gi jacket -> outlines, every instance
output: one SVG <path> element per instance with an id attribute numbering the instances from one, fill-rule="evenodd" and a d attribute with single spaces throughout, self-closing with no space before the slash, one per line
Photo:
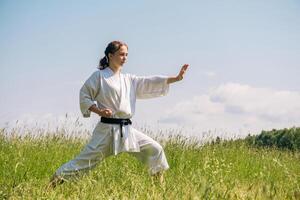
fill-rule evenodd
<path id="1" fill-rule="evenodd" d="M 112 110 L 113 114 L 112 118 L 130 118 L 134 115 L 135 109 L 136 99 L 152 98 L 166 95 L 169 89 L 169 85 L 167 82 L 168 77 L 164 76 L 153 76 L 141 77 L 129 74 L 115 73 L 108 67 L 103 70 L 98 70 L 91 75 L 86 81 L 80 90 L 80 108 L 84 117 L 90 117 L 90 112 L 89 108 L 96 103 L 99 108 L 102 109 L 107 108 Z M 121 152 L 140 152 L 139 146 L 134 134 L 136 130 L 130 125 L 123 126 L 123 137 L 120 137 L 120 125 L 104 124 L 99 121 L 95 129 L 93 134 L 101 134 L 108 135 L 105 133 L 110 132 L 113 137 L 113 141 L 112 148 L 115 155 Z"/>

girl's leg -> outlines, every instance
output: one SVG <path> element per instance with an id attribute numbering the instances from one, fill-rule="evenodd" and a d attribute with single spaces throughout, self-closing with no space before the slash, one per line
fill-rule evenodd
<path id="1" fill-rule="evenodd" d="M 99 123 L 94 130 L 91 140 L 89 142 L 80 153 L 80 154 L 70 161 L 64 164 L 57 170 L 52 178 L 52 182 L 56 183 L 63 182 L 63 180 L 67 180 L 77 175 L 82 172 L 85 172 L 93 168 L 98 163 L 106 157 L 112 155 L 112 135 L 109 127 L 106 126 L 101 123 Z"/>
<path id="2" fill-rule="evenodd" d="M 137 139 L 140 146 L 140 152 L 131 152 L 132 156 L 133 155 L 139 160 L 145 164 L 149 167 L 149 173 L 155 177 L 157 177 L 161 182 L 163 179 L 163 171 L 167 170 L 169 167 L 164 151 L 161 145 L 148 136 L 136 130 L 133 131 Z"/>

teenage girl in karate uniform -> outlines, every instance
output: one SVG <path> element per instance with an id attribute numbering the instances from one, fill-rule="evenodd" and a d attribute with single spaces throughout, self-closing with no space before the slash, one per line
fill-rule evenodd
<path id="1" fill-rule="evenodd" d="M 105 55 L 100 61 L 99 66 L 99 70 L 95 71 L 86 81 L 80 90 L 80 108 L 84 117 L 89 117 L 92 111 L 101 117 L 101 119 L 94 129 L 91 139 L 81 152 L 72 160 L 62 165 L 54 174 L 50 182 L 50 187 L 55 187 L 56 185 L 77 175 L 81 172 L 87 171 L 94 167 L 105 158 L 111 155 L 116 155 L 122 152 L 129 152 L 148 167 L 150 174 L 158 178 L 162 183 L 163 179 L 163 171 L 167 170 L 169 166 L 164 151 L 161 145 L 148 136 L 132 127 L 130 119 L 134 116 L 136 99 L 152 98 L 166 95 L 169 88 L 169 84 L 182 80 L 188 65 L 183 65 L 178 75 L 174 77 L 158 76 L 151 76 L 143 77 L 121 73 L 122 66 L 126 63 L 128 52 L 128 47 L 125 43 L 118 41 L 114 41 L 109 43 L 105 51 Z"/>

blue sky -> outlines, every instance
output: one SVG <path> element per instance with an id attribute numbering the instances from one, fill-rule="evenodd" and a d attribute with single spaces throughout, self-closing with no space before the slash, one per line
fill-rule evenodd
<path id="1" fill-rule="evenodd" d="M 79 116 L 78 92 L 83 82 L 95 69 L 106 46 L 111 40 L 122 40 L 129 45 L 129 57 L 123 71 L 139 75 L 150 75 L 154 74 L 175 75 L 183 63 L 190 63 L 190 68 L 183 82 L 172 85 L 168 97 L 144 101 L 139 101 L 137 105 L 136 121 L 142 123 L 158 123 L 169 126 L 178 125 L 188 127 L 196 127 L 197 131 L 209 130 L 246 131 L 256 131 L 273 127 L 300 126 L 300 100 L 300 78 L 300 2 L 295 0 L 279 1 L 185 1 L 27 1 L 1 0 L 0 5 L 0 90 L 2 95 L 0 99 L 0 123 L 32 116 L 38 119 L 45 114 L 56 116 L 72 113 Z"/>

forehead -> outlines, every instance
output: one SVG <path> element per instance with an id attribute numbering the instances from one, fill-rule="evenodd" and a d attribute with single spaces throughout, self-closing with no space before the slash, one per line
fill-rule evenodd
<path id="1" fill-rule="evenodd" d="M 124 45 L 122 45 L 118 51 L 119 52 L 126 53 L 128 50 L 126 46 Z"/>

